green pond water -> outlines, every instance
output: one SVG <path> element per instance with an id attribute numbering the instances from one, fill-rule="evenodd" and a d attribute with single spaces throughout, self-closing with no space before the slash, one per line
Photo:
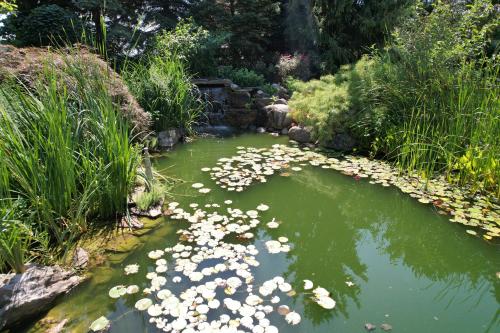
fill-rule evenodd
<path id="1" fill-rule="evenodd" d="M 269 222 L 273 217 L 283 222 L 278 229 L 269 229 L 262 223 L 255 232 L 256 236 L 252 241 L 260 251 L 257 258 L 261 265 L 254 270 L 256 285 L 277 275 L 283 276 L 299 293 L 294 297 L 284 296 L 279 304 L 287 304 L 303 317 L 298 326 L 287 325 L 283 317 L 273 312 L 268 318 L 282 332 L 365 332 L 364 323 L 390 324 L 395 332 L 500 332 L 500 279 L 495 275 L 500 269 L 500 249 L 468 234 L 462 226 L 448 222 L 447 218 L 437 214 L 431 205 L 423 205 L 395 188 L 369 184 L 367 180 L 356 180 L 333 170 L 308 166 L 288 177 L 271 176 L 266 183 L 253 185 L 241 193 L 227 192 L 219 188 L 201 168 L 215 166 L 218 158 L 235 156 L 238 146 L 269 147 L 273 144 L 286 142 L 284 138 L 275 138 L 265 134 L 222 139 L 199 139 L 192 143 L 179 146 L 173 151 L 155 160 L 155 167 L 167 175 L 187 181 L 174 188 L 174 198 L 187 210 L 189 203 L 220 203 L 230 198 L 234 206 L 243 210 L 254 209 L 260 202 L 269 205 L 270 209 L 262 214 L 262 222 Z M 186 227 L 186 223 L 165 219 L 157 229 L 143 238 L 141 247 L 130 254 L 112 256 L 110 262 L 94 270 L 92 279 L 61 299 L 48 316 L 54 319 L 69 318 L 67 332 L 86 332 L 91 322 L 102 315 L 113 321 L 109 332 L 158 332 L 149 322 L 148 313 L 136 311 L 133 306 L 142 294 L 127 295 L 113 300 L 107 295 L 110 288 L 118 284 L 148 286 L 145 274 L 155 269 L 154 261 L 146 257 L 149 251 L 175 245 L 178 241 L 177 229 Z M 330 291 L 337 304 L 334 310 L 324 310 L 302 293 L 303 279 L 308 279 Z M 286 236 L 292 249 L 289 253 L 270 254 L 265 250 L 264 241 Z M 213 190 L 202 196 L 190 187 L 193 182 L 201 182 Z M 124 276 L 123 269 L 127 264 L 140 264 L 139 274 Z M 185 277 L 182 282 L 174 285 L 169 281 L 165 287 L 174 291 L 187 288 L 190 281 Z M 170 264 L 166 277 L 173 276 L 173 259 L 167 256 Z M 352 281 L 356 285 L 349 287 L 345 282 Z M 38 331 L 31 326 L 30 332 Z"/>

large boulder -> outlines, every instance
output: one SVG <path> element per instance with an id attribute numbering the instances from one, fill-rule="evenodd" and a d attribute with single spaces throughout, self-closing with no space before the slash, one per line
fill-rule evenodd
<path id="1" fill-rule="evenodd" d="M 338 133 L 334 135 L 332 139 L 326 142 L 322 143 L 323 147 L 330 148 L 335 150 L 344 151 L 351 151 L 357 146 L 357 142 L 353 137 L 346 133 Z"/>
<path id="2" fill-rule="evenodd" d="M 267 114 L 267 127 L 275 129 L 280 130 L 284 128 L 288 128 L 292 122 L 291 114 L 288 105 L 280 104 L 275 104 L 267 106 L 264 108 Z"/>
<path id="3" fill-rule="evenodd" d="M 273 104 L 273 99 L 269 97 L 257 97 L 255 98 L 254 99 L 254 104 L 256 108 L 262 109 L 269 105 Z"/>
<path id="4" fill-rule="evenodd" d="M 24 273 L 20 274 L 0 274 L 0 330 L 4 328 L 20 322 L 35 315 L 48 310 L 51 306 L 53 301 L 60 295 L 66 293 L 82 282 L 84 278 L 76 275 L 75 271 L 67 271 L 58 266 L 49 266 L 29 265 Z"/>
<path id="5" fill-rule="evenodd" d="M 251 102 L 252 102 L 250 94 L 247 90 L 231 90 L 229 93 L 229 104 L 231 108 L 245 108 L 249 106 L 250 106 Z"/>
<path id="6" fill-rule="evenodd" d="M 309 143 L 311 140 L 311 133 L 309 129 L 302 127 L 297 126 L 293 126 L 289 129 L 288 133 L 289 139 L 301 143 Z"/>
<path id="7" fill-rule="evenodd" d="M 181 140 L 184 134 L 183 131 L 177 128 L 172 128 L 167 130 L 159 132 L 158 135 L 158 145 L 160 149 L 169 149 L 171 148 Z"/>
<path id="8" fill-rule="evenodd" d="M 51 65 L 63 75 L 66 88 L 70 90 L 75 84 L 75 79 L 65 73 L 63 69 L 76 60 L 83 63 L 91 75 L 95 77 L 106 78 L 106 86 L 109 87 L 109 93 L 113 100 L 119 107 L 122 113 L 132 124 L 133 129 L 139 138 L 148 134 L 151 121 L 151 115 L 143 110 L 120 77 L 103 59 L 89 51 L 86 47 L 81 46 L 75 51 L 62 50 L 58 51 L 52 51 L 47 48 L 37 48 L 33 47 L 25 48 L 19 48 L 9 45 L 0 45 L 0 82 L 10 76 L 14 76 L 22 81 L 27 87 L 34 88 L 37 83 L 37 78 L 43 71 L 47 65 Z"/>
<path id="9" fill-rule="evenodd" d="M 236 128 L 246 129 L 251 125 L 255 124 L 257 118 L 258 110 L 251 108 L 231 108 L 225 111 L 224 120 L 225 124 L 229 125 Z"/>

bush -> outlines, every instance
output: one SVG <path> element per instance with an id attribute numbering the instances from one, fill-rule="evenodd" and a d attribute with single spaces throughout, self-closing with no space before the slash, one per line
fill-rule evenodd
<path id="1" fill-rule="evenodd" d="M 82 30 L 82 25 L 78 16 L 73 12 L 54 4 L 49 5 L 43 5 L 36 7 L 28 14 L 14 14 L 8 15 L 0 32 L 6 39 L 20 46 L 32 45 L 39 46 L 55 44 L 64 44 L 60 42 L 76 42 Z"/>
<path id="2" fill-rule="evenodd" d="M 347 131 L 356 138 L 361 148 L 370 148 L 373 154 L 383 154 L 392 159 L 403 169 L 419 171 L 423 176 L 430 176 L 436 171 L 445 173 L 450 181 L 471 185 L 473 190 L 485 190 L 500 194 L 500 164 L 497 159 L 500 154 L 500 109 L 498 77 L 499 71 L 497 54 L 488 54 L 492 44 L 492 37 L 500 30 L 498 14 L 490 2 L 481 0 L 467 7 L 462 4 L 449 4 L 437 1 L 430 13 L 421 8 L 395 32 L 392 39 L 384 50 L 374 51 L 371 58 L 365 56 L 353 66 L 343 67 L 337 74 L 304 83 L 292 79 L 287 82 L 294 93 L 289 103 L 296 119 L 313 127 L 315 137 L 325 142 L 337 131 Z"/>
<path id="3" fill-rule="evenodd" d="M 50 244 L 60 250 L 65 250 L 74 238 L 86 231 L 89 219 L 112 219 L 127 213 L 127 197 L 133 185 L 140 158 L 138 149 L 131 145 L 128 123 L 121 116 L 119 106 L 115 104 L 108 91 L 109 73 L 99 67 L 74 53 L 60 55 L 65 64 L 55 70 L 54 65 L 46 65 L 33 91 L 29 91 L 23 86 L 15 84 L 2 87 L 0 97 L 0 155 L 2 162 L 0 169 L 0 208 L 5 217 L 2 221 L 22 221 L 22 229 L 20 224 L 10 223 L 13 228 L 6 239 L 2 239 L 2 260 L 13 266 L 6 257 L 6 248 L 17 249 L 15 257 L 19 258 L 19 244 L 23 244 L 23 251 L 29 245 L 28 236 L 47 235 Z M 61 82 L 69 78 L 74 85 L 70 90 Z M 16 216 L 8 216 L 5 211 L 14 211 Z"/>
<path id="4" fill-rule="evenodd" d="M 161 56 L 165 56 L 168 58 L 177 57 L 183 61 L 189 72 L 196 76 L 213 76 L 217 75 L 217 65 L 222 44 L 228 39 L 229 35 L 224 33 L 215 34 L 197 25 L 191 20 L 182 20 L 177 25 L 173 31 L 165 31 L 156 38 L 153 53 Z"/>
<path id="5" fill-rule="evenodd" d="M 277 65 L 277 69 L 280 81 L 282 82 L 288 77 L 290 77 L 302 80 L 307 80 L 311 78 L 310 64 L 310 60 L 309 56 L 297 53 L 293 55 L 282 55 L 279 60 Z"/>
<path id="6" fill-rule="evenodd" d="M 265 78 L 261 75 L 249 69 L 243 68 L 236 69 L 231 66 L 220 66 L 218 72 L 219 77 L 227 78 L 233 81 L 233 83 L 237 84 L 243 87 L 259 87 L 265 85 Z"/>
<path id="7" fill-rule="evenodd" d="M 150 56 L 147 59 L 137 63 L 129 63 L 122 73 L 132 93 L 137 99 L 142 107 L 153 116 L 154 123 L 154 127 L 157 132 L 171 128 L 182 128 L 189 132 L 192 132 L 192 128 L 196 121 L 202 110 L 202 104 L 195 91 L 196 87 L 191 82 L 191 78 L 186 71 L 183 63 L 178 57 L 172 56 Z"/>

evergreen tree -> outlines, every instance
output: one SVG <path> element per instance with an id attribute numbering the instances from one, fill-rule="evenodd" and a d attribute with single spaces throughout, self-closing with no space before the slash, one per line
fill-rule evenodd
<path id="1" fill-rule="evenodd" d="M 328 72 L 336 71 L 340 65 L 351 62 L 357 59 L 372 45 L 382 43 L 387 35 L 410 4 L 415 2 L 411 0 L 313 0 L 313 10 L 319 29 L 319 43 L 322 60 L 323 69 Z"/>
<path id="2" fill-rule="evenodd" d="M 237 64 L 251 66 L 255 61 L 265 59 L 270 57 L 272 52 L 281 48 L 282 44 L 282 18 L 283 20 L 281 1 L 271 0 L 202 0 L 193 7 L 192 14 L 197 22 L 212 31 L 224 31 L 230 33 L 230 36 L 228 45 L 232 63 Z"/>

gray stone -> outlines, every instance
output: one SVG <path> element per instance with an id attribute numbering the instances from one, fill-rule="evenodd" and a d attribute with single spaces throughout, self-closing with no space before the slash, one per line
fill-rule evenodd
<path id="1" fill-rule="evenodd" d="M 183 131 L 177 128 L 172 128 L 167 130 L 159 132 L 158 135 L 158 146 L 163 149 L 167 149 L 171 148 L 180 141 L 183 136 Z"/>
<path id="2" fill-rule="evenodd" d="M 80 269 L 87 267 L 89 260 L 89 254 L 83 248 L 79 247 L 77 247 L 74 254 L 72 262 L 72 266 L 75 268 Z"/>
<path id="3" fill-rule="evenodd" d="M 229 93 L 229 104 L 231 108 L 245 108 L 251 104 L 252 100 L 249 92 L 245 90 L 234 90 Z"/>
<path id="4" fill-rule="evenodd" d="M 288 103 L 285 99 L 281 98 L 279 99 L 278 99 L 273 103 L 276 104 L 280 104 L 287 105 Z"/>
<path id="5" fill-rule="evenodd" d="M 264 97 L 259 97 L 254 99 L 254 105 L 258 108 L 262 109 L 269 105 L 273 104 L 273 100 L 272 98 Z"/>
<path id="6" fill-rule="evenodd" d="M 66 293 L 82 282 L 84 278 L 76 275 L 74 271 L 65 270 L 58 266 L 50 266 L 28 265 L 26 271 L 21 274 L 0 274 L 0 330 L 33 316 L 50 309 L 53 301 L 60 295 Z"/>
<path id="7" fill-rule="evenodd" d="M 281 131 L 281 135 L 288 135 L 289 130 L 287 128 L 283 128 Z"/>
<path id="8" fill-rule="evenodd" d="M 249 108 L 231 108 L 227 110 L 224 116 L 224 122 L 227 124 L 236 128 L 240 128 L 244 129 L 249 127 L 250 125 L 254 124 L 257 118 L 257 110 Z"/>
<path id="9" fill-rule="evenodd" d="M 333 136 L 332 140 L 329 141 L 321 144 L 327 148 L 330 148 L 341 151 L 351 151 L 357 144 L 356 140 L 346 133 L 338 133 Z"/>
<path id="10" fill-rule="evenodd" d="M 268 122 L 267 123 L 267 127 L 276 129 L 280 130 L 284 128 L 288 128 L 291 124 L 292 120 L 290 112 L 288 105 L 278 104 L 274 104 L 264 107 L 265 111 L 266 109 Z"/>
<path id="11" fill-rule="evenodd" d="M 293 140 L 300 143 L 309 143 L 311 140 L 311 134 L 309 130 L 309 129 L 297 126 L 294 126 L 289 129 L 288 134 L 290 140 Z"/>
<path id="12" fill-rule="evenodd" d="M 265 133 L 266 131 L 267 130 L 263 127 L 258 127 L 256 130 L 257 133 Z"/>

